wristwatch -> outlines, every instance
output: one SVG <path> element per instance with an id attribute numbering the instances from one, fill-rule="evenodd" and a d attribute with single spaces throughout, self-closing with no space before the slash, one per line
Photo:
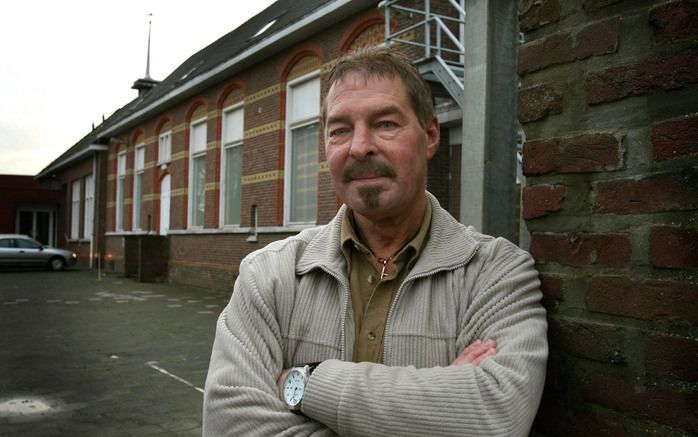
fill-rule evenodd
<path id="1" fill-rule="evenodd" d="M 300 410 L 304 392 L 310 375 L 319 363 L 311 363 L 293 367 L 287 374 L 284 380 L 283 387 L 283 398 L 288 408 L 292 411 L 298 411 Z"/>

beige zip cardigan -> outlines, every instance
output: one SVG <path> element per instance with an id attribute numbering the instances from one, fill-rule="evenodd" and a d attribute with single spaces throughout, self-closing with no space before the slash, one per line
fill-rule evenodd
<path id="1" fill-rule="evenodd" d="M 427 193 L 433 212 L 431 228 L 421 256 L 399 290 L 391 307 L 386 328 L 383 364 L 349 362 L 354 341 L 354 324 L 345 262 L 339 242 L 344 206 L 330 223 L 268 245 L 243 259 L 230 303 L 219 318 L 205 389 L 203 419 L 203 436 L 440 436 L 527 435 L 538 407 L 545 377 L 547 350 L 545 310 L 541 307 L 538 276 L 530 256 L 506 240 L 488 237 L 458 223 Z M 302 403 L 303 416 L 289 412 L 277 394 L 276 381 L 282 370 L 295 364 L 322 361 L 310 378 Z M 460 351 L 477 339 L 496 339 L 499 352 L 478 365 L 449 366 Z"/>

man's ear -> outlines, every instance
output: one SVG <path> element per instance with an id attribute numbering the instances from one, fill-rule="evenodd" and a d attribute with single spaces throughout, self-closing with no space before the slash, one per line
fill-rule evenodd
<path id="1" fill-rule="evenodd" d="M 440 126 L 437 118 L 434 116 L 427 126 L 425 130 L 427 137 L 427 143 L 425 152 L 426 154 L 426 159 L 429 160 L 433 157 L 438 149 L 440 141 Z"/>

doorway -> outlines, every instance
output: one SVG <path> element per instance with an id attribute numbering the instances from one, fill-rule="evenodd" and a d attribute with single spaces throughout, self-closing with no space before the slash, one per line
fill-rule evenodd
<path id="1" fill-rule="evenodd" d="M 17 212 L 16 229 L 16 233 L 28 235 L 45 245 L 55 246 L 55 210 L 46 208 L 26 208 L 18 208 Z"/>

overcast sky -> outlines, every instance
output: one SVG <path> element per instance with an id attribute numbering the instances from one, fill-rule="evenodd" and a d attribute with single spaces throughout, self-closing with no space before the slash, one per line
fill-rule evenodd
<path id="1" fill-rule="evenodd" d="M 134 80 L 145 76 L 149 13 L 152 13 L 150 75 L 153 79 L 162 80 L 188 57 L 241 24 L 271 4 L 274 0 L 198 0 L 194 3 L 165 0 L 124 0 L 107 2 L 95 0 L 5 1 L 0 16 L 0 101 L 0 174 L 16 174 L 35 175 L 86 134 L 105 117 L 136 97 L 138 91 L 131 89 Z"/>

